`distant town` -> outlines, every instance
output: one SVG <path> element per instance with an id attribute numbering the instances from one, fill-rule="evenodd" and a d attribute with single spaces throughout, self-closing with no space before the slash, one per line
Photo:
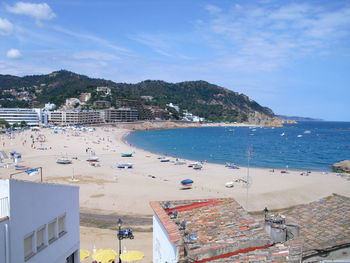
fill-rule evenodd
<path id="1" fill-rule="evenodd" d="M 101 124 L 121 122 L 133 122 L 141 120 L 167 120 L 172 119 L 173 112 L 180 113 L 180 107 L 170 102 L 165 109 L 156 106 L 146 105 L 139 100 L 121 99 L 116 100 L 117 108 L 111 106 L 111 102 L 107 100 L 102 100 L 94 101 L 92 105 L 89 105 L 88 102 L 91 98 L 91 93 L 81 93 L 79 98 L 67 98 L 65 104 L 58 108 L 55 104 L 49 102 L 42 108 L 0 108 L 0 119 L 7 121 L 10 125 L 24 123 L 29 126 L 35 126 L 52 124 L 53 125 L 82 125 Z M 206 120 L 183 109 L 181 120 L 188 122 L 203 122 Z M 26 90 L 18 92 L 12 89 L 3 91 L 23 100 L 30 100 L 29 94 Z M 111 89 L 108 87 L 97 87 L 96 90 L 102 97 L 109 97 L 111 94 Z M 143 101 L 150 101 L 154 98 L 151 96 L 142 96 Z M 169 107 L 172 111 L 168 111 Z"/>

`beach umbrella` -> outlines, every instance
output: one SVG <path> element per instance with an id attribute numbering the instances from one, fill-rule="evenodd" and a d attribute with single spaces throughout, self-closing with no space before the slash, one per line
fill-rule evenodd
<path id="1" fill-rule="evenodd" d="M 84 249 L 80 249 L 80 261 L 81 261 L 89 257 L 90 255 L 89 251 Z"/>
<path id="2" fill-rule="evenodd" d="M 185 179 L 181 181 L 181 184 L 185 185 L 190 184 L 194 183 L 193 182 L 193 180 L 189 179 Z"/>
<path id="3" fill-rule="evenodd" d="M 144 253 L 143 253 L 139 251 L 134 251 L 132 250 L 125 253 L 122 253 L 120 257 L 123 261 L 131 262 L 134 261 L 138 261 L 144 258 Z"/>
<path id="4" fill-rule="evenodd" d="M 92 256 L 92 258 L 97 261 L 100 262 L 106 263 L 114 261 L 117 255 L 116 251 L 111 249 L 98 249 Z"/>

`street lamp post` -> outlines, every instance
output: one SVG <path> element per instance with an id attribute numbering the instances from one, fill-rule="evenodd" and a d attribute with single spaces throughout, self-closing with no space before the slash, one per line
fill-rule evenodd
<path id="1" fill-rule="evenodd" d="M 120 258 L 121 254 L 121 243 L 122 237 L 120 236 L 121 230 L 122 220 L 119 218 L 117 223 L 118 227 L 118 232 L 119 248 L 119 254 L 118 259 L 119 257 L 119 263 L 121 263 L 121 256 Z"/>

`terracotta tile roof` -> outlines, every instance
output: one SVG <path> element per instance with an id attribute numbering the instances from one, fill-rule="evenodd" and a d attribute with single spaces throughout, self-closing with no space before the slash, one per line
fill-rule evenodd
<path id="1" fill-rule="evenodd" d="M 350 198 L 334 195 L 308 204 L 301 205 L 279 212 L 286 216 L 287 223 L 297 223 L 300 227 L 300 236 L 281 244 L 274 244 L 271 238 L 265 233 L 263 221 L 248 214 L 235 200 L 230 198 L 216 199 L 184 200 L 151 202 L 151 207 L 169 234 L 170 241 L 177 244 L 181 251 L 186 251 L 186 258 L 194 262 L 211 262 L 216 263 L 227 262 L 300 262 L 301 258 L 312 254 L 317 249 L 327 248 L 342 244 L 350 243 Z M 167 212 L 178 211 L 178 217 L 172 220 Z M 188 225 L 182 230 L 179 224 L 185 220 Z M 195 234 L 198 238 L 194 240 L 189 240 L 189 234 Z M 164 209 L 166 202 L 171 202 L 172 208 Z"/>
<path id="2" fill-rule="evenodd" d="M 247 213 L 234 199 L 228 198 L 222 199 L 179 200 L 173 201 L 151 202 L 151 206 L 165 228 L 168 231 L 171 242 L 179 242 L 181 240 L 188 258 L 192 259 L 195 262 L 205 262 L 227 258 L 231 256 L 269 247 L 273 244 L 272 240 L 266 233 L 262 224 Z M 167 212 L 171 212 L 175 210 L 179 213 L 176 219 L 171 219 Z M 186 221 L 187 225 L 185 229 L 181 229 L 180 222 Z M 195 234 L 198 238 L 195 240 L 188 239 L 190 234 Z M 165 204 L 170 202 L 172 207 L 169 209 L 164 209 Z"/>

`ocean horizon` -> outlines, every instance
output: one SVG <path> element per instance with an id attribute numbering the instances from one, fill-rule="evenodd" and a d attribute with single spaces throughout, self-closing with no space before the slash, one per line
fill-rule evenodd
<path id="1" fill-rule="evenodd" d="M 131 132 L 125 139 L 128 143 L 135 147 L 161 155 L 171 156 L 176 158 L 210 162 L 223 165 L 227 162 L 233 162 L 240 166 L 248 166 L 248 161 L 250 167 L 274 169 L 309 170 L 330 172 L 333 163 L 350 158 L 350 122 L 320 121 L 307 121 L 294 124 L 287 124 L 282 127 L 210 127 L 158 130 L 148 130 Z"/>

